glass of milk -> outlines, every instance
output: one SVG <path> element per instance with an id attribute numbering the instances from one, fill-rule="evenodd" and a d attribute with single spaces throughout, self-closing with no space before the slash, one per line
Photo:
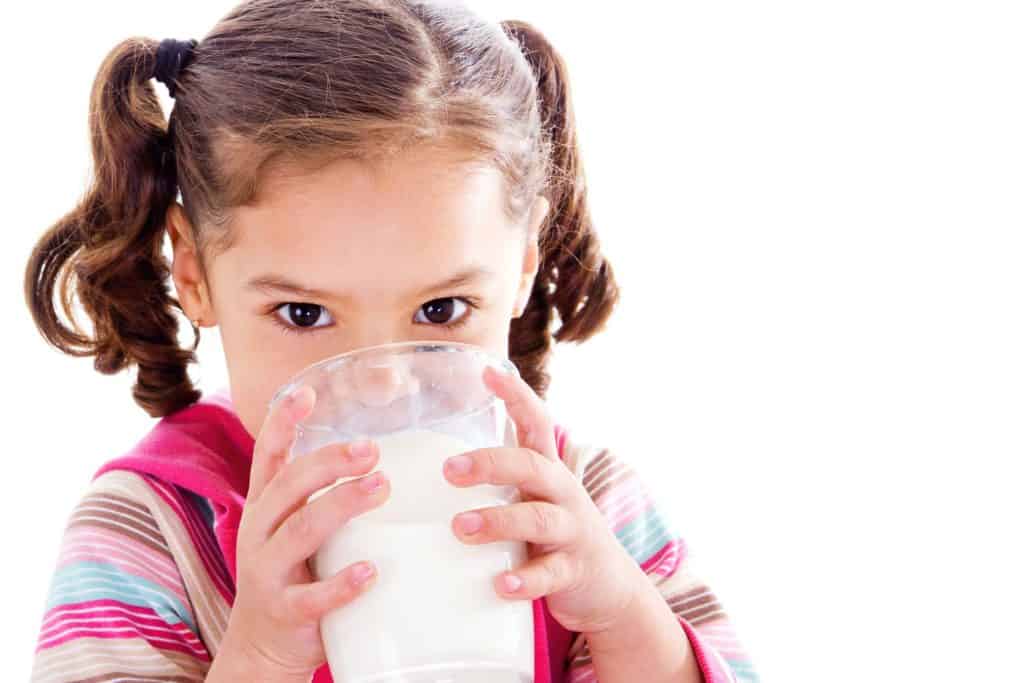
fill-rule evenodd
<path id="1" fill-rule="evenodd" d="M 470 344 L 406 342 L 361 349 L 323 360 L 303 370 L 275 394 L 272 405 L 301 387 L 311 385 L 318 395 L 313 413 L 299 426 L 290 456 L 300 457 L 330 443 L 372 439 L 380 446 L 379 467 L 390 478 L 391 494 L 387 502 L 341 526 L 311 559 L 310 566 L 317 579 L 327 578 L 351 563 L 370 559 L 378 568 L 376 584 L 351 603 L 324 616 L 320 627 L 333 679 L 338 683 L 532 683 L 534 679 L 533 611 L 531 601 L 502 599 L 495 592 L 492 579 L 503 571 L 519 567 L 526 561 L 526 543 L 510 541 L 468 546 L 457 539 L 451 528 L 452 516 L 470 509 L 507 504 L 519 500 L 516 488 L 487 485 L 457 488 L 445 479 L 442 465 L 448 457 L 478 448 L 516 445 L 516 430 L 501 401 L 483 384 L 483 370 L 488 365 L 515 372 L 513 364 Z"/>

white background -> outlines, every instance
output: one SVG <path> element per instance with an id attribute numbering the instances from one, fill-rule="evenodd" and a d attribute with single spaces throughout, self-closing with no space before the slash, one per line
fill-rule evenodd
<path id="1" fill-rule="evenodd" d="M 526 18 L 544 29 L 569 61 L 595 221 L 623 287 L 623 304 L 605 335 L 584 346 L 562 349 L 556 358 L 551 409 L 580 436 L 619 448 L 655 487 L 692 548 L 694 566 L 719 594 L 766 681 L 1011 680 L 1018 675 L 1023 600 L 1018 461 L 1022 455 L 1024 238 L 1024 123 L 1022 22 L 1015 3 L 878 0 L 851 2 L 594 3 L 509 1 L 477 3 L 492 19 Z M 95 468 L 135 443 L 152 422 L 130 399 L 130 374 L 108 378 L 46 346 L 34 330 L 22 297 L 23 264 L 37 236 L 77 201 L 89 168 L 86 116 L 92 78 L 106 52 L 125 36 L 200 38 L 229 7 L 226 2 L 21 3 L 5 10 L 3 53 L 3 225 L 0 254 L 6 479 L 2 504 L 5 680 L 25 680 L 63 525 Z M 205 329 L 197 375 L 205 390 L 227 381 L 216 333 Z"/>

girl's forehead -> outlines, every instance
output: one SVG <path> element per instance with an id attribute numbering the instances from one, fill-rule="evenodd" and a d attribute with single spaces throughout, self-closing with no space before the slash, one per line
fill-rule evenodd
<path id="1" fill-rule="evenodd" d="M 508 220 L 504 208 L 504 185 L 497 169 L 479 165 L 456 164 L 444 157 L 421 154 L 378 166 L 349 160 L 334 163 L 313 174 L 277 178 L 257 206 L 239 207 L 232 225 L 237 232 L 233 246 L 219 257 L 226 260 L 234 281 L 247 280 L 255 273 L 271 272 L 302 279 L 315 288 L 357 288 L 365 291 L 367 287 L 411 288 L 469 268 L 485 268 L 498 274 L 516 266 L 514 257 L 525 236 Z"/>
<path id="2" fill-rule="evenodd" d="M 373 164 L 351 160 L 338 161 L 312 174 L 278 176 L 270 179 L 258 205 L 236 208 L 236 224 L 245 228 L 239 240 L 280 247 L 276 242 L 294 240 L 300 231 L 305 238 L 316 240 L 342 235 L 357 239 L 368 232 L 387 231 L 414 232 L 410 228 L 421 227 L 427 232 L 451 230 L 466 225 L 500 221 L 504 218 L 504 185 L 498 169 L 478 164 L 457 163 L 445 158 L 421 153 L 387 162 Z"/>
<path id="3" fill-rule="evenodd" d="M 438 210 L 448 210 L 491 201 L 497 206 L 502 198 L 503 183 L 501 175 L 496 166 L 454 152 L 432 148 L 415 148 L 388 160 L 372 161 L 349 159 L 337 160 L 312 172 L 304 172 L 284 167 L 271 172 L 263 181 L 260 191 L 260 203 L 250 209 L 265 213 L 326 210 L 373 211 L 413 210 L 429 207 Z"/>

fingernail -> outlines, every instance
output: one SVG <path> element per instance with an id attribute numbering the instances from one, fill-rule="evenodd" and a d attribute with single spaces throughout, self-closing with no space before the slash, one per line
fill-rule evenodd
<path id="1" fill-rule="evenodd" d="M 512 374 L 511 370 L 504 367 L 498 366 L 490 365 L 484 368 L 494 376 L 501 378 L 510 376 Z"/>
<path id="2" fill-rule="evenodd" d="M 367 493 L 371 493 L 377 490 L 383 486 L 384 480 L 383 476 L 379 473 L 374 473 L 360 480 L 359 486 Z"/>
<path id="3" fill-rule="evenodd" d="M 308 386 L 303 386 L 289 396 L 289 405 L 292 415 L 298 418 L 303 417 L 303 412 L 313 400 L 314 392 L 312 388 Z"/>
<path id="4" fill-rule="evenodd" d="M 517 575 L 511 574 L 506 574 L 502 580 L 503 587 L 508 592 L 515 592 L 522 586 L 523 582 Z"/>
<path id="5" fill-rule="evenodd" d="M 375 574 L 375 570 L 372 564 L 367 562 L 356 564 L 352 571 L 352 579 L 358 586 L 366 582 Z"/>
<path id="6" fill-rule="evenodd" d="M 374 443 L 367 441 L 351 443 L 348 448 L 351 457 L 358 459 L 364 459 L 372 457 L 375 453 Z"/>
<path id="7" fill-rule="evenodd" d="M 450 457 L 446 462 L 446 466 L 449 472 L 458 475 L 464 475 L 469 473 L 472 467 L 472 460 L 469 456 L 463 455 Z"/>
<path id="8" fill-rule="evenodd" d="M 473 512 L 459 514 L 457 518 L 457 523 L 464 534 L 473 534 L 479 531 L 483 525 L 483 518 L 479 513 Z"/>

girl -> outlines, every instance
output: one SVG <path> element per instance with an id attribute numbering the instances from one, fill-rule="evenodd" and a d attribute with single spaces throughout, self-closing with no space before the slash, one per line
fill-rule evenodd
<path id="1" fill-rule="evenodd" d="M 334 445 L 285 465 L 295 424 L 311 411 L 317 398 L 308 391 L 267 411 L 271 395 L 298 370 L 329 355 L 391 341 L 440 339 L 472 343 L 513 359 L 523 378 L 488 373 L 486 382 L 505 400 L 521 434 L 521 448 L 478 450 L 450 460 L 444 472 L 453 487 L 510 482 L 531 495 L 525 503 L 466 512 L 453 519 L 452 532 L 466 544 L 518 538 L 531 544 L 528 564 L 494 578 L 494 590 L 506 599 L 534 601 L 537 683 L 598 680 L 607 683 L 757 680 L 716 597 L 687 568 L 686 551 L 631 468 L 611 452 L 575 445 L 545 412 L 546 362 L 554 341 L 583 341 L 602 328 L 617 299 L 616 284 L 591 225 L 564 62 L 539 32 L 522 22 L 487 23 L 456 4 L 398 0 L 249 0 L 233 10 L 201 41 L 126 39 L 106 57 L 93 87 L 90 114 L 95 180 L 80 204 L 43 235 L 26 267 L 26 295 L 36 323 L 46 340 L 72 355 L 93 355 L 101 373 L 137 365 L 134 400 L 159 421 L 134 449 L 104 466 L 70 518 L 47 606 L 33 667 L 35 681 L 329 681 L 317 626 L 319 617 L 373 589 L 375 567 L 365 560 L 324 581 L 313 581 L 304 562 L 333 528 L 388 499 L 387 472 L 371 475 L 378 454 L 373 444 Z M 231 387 L 203 397 L 188 377 L 201 327 L 220 327 Z M 150 77 L 164 82 L 176 103 L 166 125 Z M 196 339 L 191 349 L 178 346 L 178 310 L 189 316 Z M 91 334 L 76 326 L 69 302 L 73 290 L 92 322 Z M 305 507 L 306 496 L 342 476 L 358 476 Z M 62 322 L 53 299 L 56 291 L 71 327 Z M 174 256 L 169 264 L 162 253 L 166 232 Z"/>

